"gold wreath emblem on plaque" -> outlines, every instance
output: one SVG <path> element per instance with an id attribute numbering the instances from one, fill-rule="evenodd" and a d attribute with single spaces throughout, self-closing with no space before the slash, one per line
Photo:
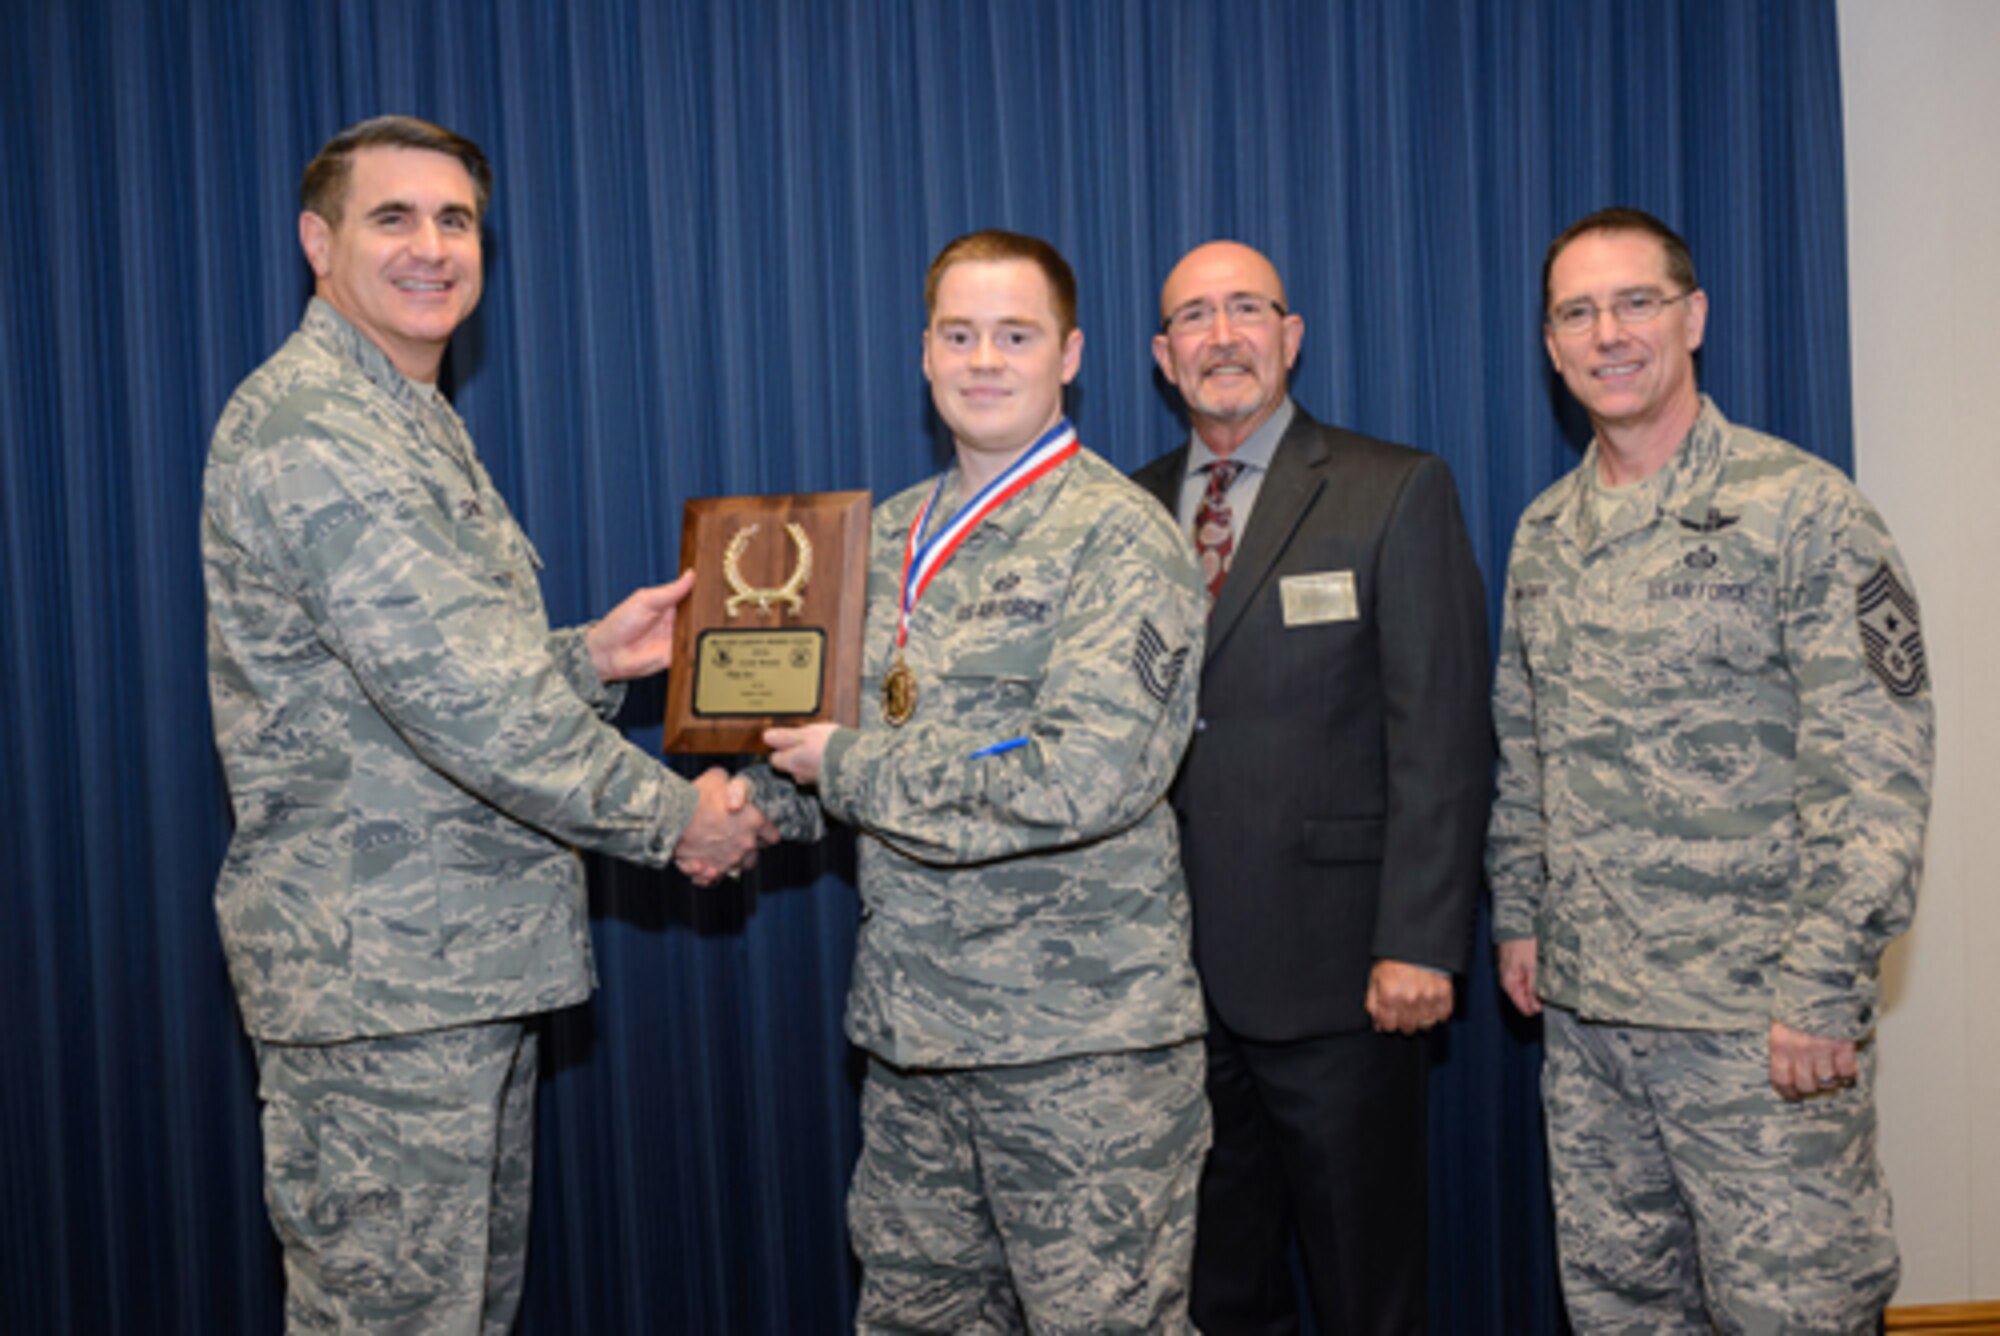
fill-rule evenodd
<path id="1" fill-rule="evenodd" d="M 760 525 L 753 524 L 733 534 L 724 554 L 723 572 L 733 594 L 725 601 L 726 615 L 736 617 L 744 605 L 753 605 L 762 612 L 778 604 L 795 614 L 802 610 L 804 591 L 811 572 L 813 552 L 809 536 L 801 524 L 789 523 L 785 527 L 798 553 L 797 561 L 785 582 L 778 587 L 757 587 L 747 584 L 740 571 L 739 560 Z"/>

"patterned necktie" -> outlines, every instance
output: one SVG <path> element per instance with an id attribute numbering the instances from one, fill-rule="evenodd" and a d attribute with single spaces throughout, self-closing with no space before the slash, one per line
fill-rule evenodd
<path id="1" fill-rule="evenodd" d="M 1232 514 L 1227 497 L 1228 489 L 1242 467 L 1241 462 L 1224 460 L 1206 465 L 1207 484 L 1194 518 L 1194 541 L 1211 604 L 1219 594 L 1227 573 L 1233 549 Z"/>

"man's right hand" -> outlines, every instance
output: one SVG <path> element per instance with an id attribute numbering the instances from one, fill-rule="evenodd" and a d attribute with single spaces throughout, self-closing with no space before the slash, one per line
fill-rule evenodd
<path id="1" fill-rule="evenodd" d="M 1536 938 L 1525 938 L 1499 942 L 1497 950 L 1497 971 L 1501 988 L 1518 1011 L 1525 1016 L 1532 1017 L 1540 1014 L 1543 1006 L 1536 992 L 1537 959 L 1538 955 Z"/>
<path id="2" fill-rule="evenodd" d="M 709 886 L 726 874 L 734 877 L 755 864 L 758 849 L 778 842 L 779 832 L 751 801 L 748 781 L 731 777 L 719 767 L 706 771 L 694 781 L 698 799 L 697 809 L 675 846 L 674 864 L 698 886 Z"/>

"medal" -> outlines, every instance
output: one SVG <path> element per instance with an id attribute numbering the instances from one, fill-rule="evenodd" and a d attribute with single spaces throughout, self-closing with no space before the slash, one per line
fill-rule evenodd
<path id="1" fill-rule="evenodd" d="M 928 519 L 939 500 L 948 474 L 941 476 L 915 518 L 906 538 L 894 658 L 881 686 L 883 718 L 893 727 L 899 727 L 913 717 L 918 701 L 918 681 L 902 654 L 907 643 L 910 615 L 934 574 L 947 562 L 971 531 L 985 518 L 1074 455 L 1080 447 L 1073 426 L 1064 416 L 946 522 L 928 542 L 921 541 Z"/>
<path id="2" fill-rule="evenodd" d="M 881 691 L 883 717 L 891 727 L 899 727 L 914 715 L 918 697 L 918 684 L 914 672 L 910 670 L 899 651 L 883 681 Z"/>

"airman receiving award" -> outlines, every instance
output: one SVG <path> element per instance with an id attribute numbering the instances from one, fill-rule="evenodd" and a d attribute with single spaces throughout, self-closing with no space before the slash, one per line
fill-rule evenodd
<path id="1" fill-rule="evenodd" d="M 826 720 L 851 725 L 859 720 L 860 658 L 870 506 L 867 491 L 696 499 L 685 504 L 681 566 L 700 572 L 696 587 L 677 613 L 674 668 L 669 677 L 664 748 L 679 753 L 734 753 L 761 749 L 760 733 L 769 724 Z"/>

